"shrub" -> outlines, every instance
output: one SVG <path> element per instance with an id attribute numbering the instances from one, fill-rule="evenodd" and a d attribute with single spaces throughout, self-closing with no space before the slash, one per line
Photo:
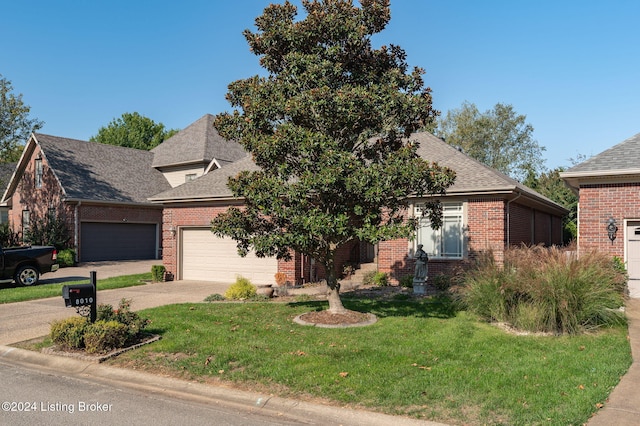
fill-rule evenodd
<path id="1" fill-rule="evenodd" d="M 19 246 L 21 243 L 21 238 L 19 233 L 13 232 L 9 224 L 10 223 L 2 223 L 0 226 L 0 245 L 5 248 Z"/>
<path id="2" fill-rule="evenodd" d="M 369 271 L 364 275 L 363 280 L 363 284 L 365 285 L 388 286 L 388 276 L 385 272 Z"/>
<path id="3" fill-rule="evenodd" d="M 89 325 L 86 330 L 84 336 L 85 350 L 89 353 L 105 353 L 120 348 L 125 347 L 130 337 L 130 331 L 127 325 L 114 320 L 107 321 L 101 320 Z"/>
<path id="4" fill-rule="evenodd" d="M 62 267 L 71 267 L 75 266 L 76 252 L 72 249 L 65 249 L 58 252 L 57 257 L 58 264 Z"/>
<path id="5" fill-rule="evenodd" d="M 133 343 L 138 340 L 149 323 L 149 319 L 140 317 L 136 312 L 131 311 L 130 306 L 131 301 L 123 298 L 119 303 L 118 309 L 114 310 L 112 306 L 107 304 L 100 304 L 97 308 L 97 321 L 95 322 L 102 321 L 104 322 L 115 321 L 126 326 L 127 336 L 125 344 Z"/>
<path id="6" fill-rule="evenodd" d="M 406 288 L 413 288 L 413 280 L 414 276 L 412 275 L 405 275 L 407 276 L 403 276 L 399 281 L 400 286 Z"/>
<path id="7" fill-rule="evenodd" d="M 76 316 L 57 321 L 52 322 L 50 330 L 50 337 L 53 343 L 59 346 L 63 349 L 80 349 L 84 348 L 84 335 L 86 330 L 90 324 L 88 320 L 84 317 Z"/>
<path id="8" fill-rule="evenodd" d="M 276 284 L 279 286 L 283 286 L 285 285 L 287 280 L 287 276 L 285 273 L 281 272 L 277 272 L 274 276 Z"/>
<path id="9" fill-rule="evenodd" d="M 572 334 L 603 325 L 611 325 L 624 322 L 624 317 L 618 309 L 623 303 L 623 297 L 626 290 L 626 276 L 616 269 L 615 263 L 605 254 L 593 252 L 583 254 L 579 257 L 573 252 L 552 248 L 535 247 L 531 248 L 522 247 L 506 250 L 503 268 L 490 259 L 483 259 L 466 275 L 464 284 L 461 289 L 462 301 L 467 308 L 488 320 L 502 321 L 530 331 L 541 331 Z"/>
<path id="10" fill-rule="evenodd" d="M 166 270 L 166 268 L 162 265 L 152 265 L 151 271 L 152 279 L 155 282 L 163 282 Z"/>
<path id="11" fill-rule="evenodd" d="M 433 278 L 433 284 L 436 289 L 441 291 L 445 291 L 449 289 L 451 286 L 451 280 L 449 276 L 444 274 L 439 274 Z"/>
<path id="12" fill-rule="evenodd" d="M 216 293 L 217 294 L 212 294 L 206 297 L 204 300 L 206 302 L 222 301 L 226 300 L 224 296 L 220 294 Z"/>
<path id="13" fill-rule="evenodd" d="M 24 234 L 24 240 L 35 245 L 50 245 L 55 247 L 56 249 L 61 250 L 68 247 L 71 239 L 71 235 L 66 221 L 63 216 L 55 216 L 47 214 L 46 216 L 42 217 L 36 215 L 31 217 L 31 223 L 29 229 Z"/>
<path id="14" fill-rule="evenodd" d="M 64 349 L 84 349 L 90 353 L 106 352 L 115 349 L 124 347 L 137 342 L 150 320 L 140 317 L 137 313 L 130 311 L 130 300 L 122 299 L 119 304 L 118 309 L 114 310 L 112 306 L 107 304 L 101 304 L 97 306 L 97 317 L 95 323 L 90 323 L 88 319 L 80 316 L 67 318 L 63 320 L 53 322 L 50 331 L 51 341 Z"/>
<path id="15" fill-rule="evenodd" d="M 257 292 L 257 288 L 247 279 L 243 277 L 238 276 L 235 283 L 230 286 L 227 290 L 224 295 L 225 298 L 233 300 L 245 300 L 255 296 Z"/>

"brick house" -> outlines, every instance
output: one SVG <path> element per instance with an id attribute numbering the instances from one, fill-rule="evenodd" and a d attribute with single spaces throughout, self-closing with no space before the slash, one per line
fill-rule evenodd
<path id="1" fill-rule="evenodd" d="M 9 219 L 14 228 L 23 229 L 35 218 L 54 213 L 67 221 L 80 261 L 137 258 L 162 258 L 167 271 L 177 279 L 192 279 L 231 282 L 239 273 L 256 284 L 273 283 L 275 272 L 285 272 L 290 283 L 320 279 L 322 272 L 310 258 L 296 252 L 289 263 L 271 258 L 259 258 L 251 254 L 244 258 L 238 257 L 235 240 L 215 237 L 210 231 L 211 219 L 232 205 L 241 205 L 242 201 L 234 198 L 226 185 L 228 178 L 243 170 L 255 169 L 256 165 L 238 143 L 221 138 L 213 126 L 213 116 L 208 114 L 148 152 L 39 134 L 31 136 L 4 194 L 2 205 L 9 209 Z M 430 257 L 430 278 L 449 271 L 456 265 L 475 258 L 482 252 L 491 251 L 500 262 L 506 247 L 513 244 L 562 244 L 562 218 L 567 212 L 564 208 L 514 180 L 474 160 L 429 133 L 417 133 L 411 137 L 420 143 L 419 154 L 426 159 L 454 169 L 457 174 L 456 182 L 441 199 L 444 207 L 444 227 L 434 232 L 423 218 L 414 240 L 397 240 L 382 242 L 375 246 L 357 242 L 343 248 L 340 261 L 358 264 L 371 263 L 377 270 L 389 273 L 392 283 L 413 272 L 413 254 L 418 243 L 423 244 Z M 413 199 L 406 215 L 420 215 L 421 206 L 427 199 Z"/>
<path id="2" fill-rule="evenodd" d="M 632 295 L 640 296 L 640 134 L 636 134 L 611 148 L 559 174 L 565 181 L 579 195 L 578 214 L 578 251 L 598 250 L 624 260 L 629 274 L 629 290 Z"/>
<path id="3" fill-rule="evenodd" d="M 374 263 L 377 270 L 387 272 L 393 283 L 413 272 L 414 262 L 412 256 L 417 244 L 423 244 L 430 257 L 430 277 L 449 272 L 454 266 L 476 257 L 481 252 L 492 251 L 500 262 L 506 247 L 513 244 L 562 244 L 562 219 L 567 210 L 514 180 L 472 159 L 429 133 L 417 133 L 412 138 L 420 143 L 419 155 L 457 171 L 456 182 L 441 200 L 444 206 L 444 225 L 440 231 L 432 231 L 427 221 L 423 219 L 414 241 L 398 240 L 382 242 L 375 246 L 357 243 L 344 248 L 341 258 L 342 262 L 361 263 Z M 187 183 L 151 197 L 150 201 L 164 206 L 163 221 L 164 266 L 179 279 L 209 279 L 214 276 L 230 280 L 238 273 L 257 283 L 272 283 L 275 272 L 286 272 L 290 282 L 314 280 L 322 273 L 315 268 L 313 260 L 295 253 L 291 262 L 285 262 L 274 259 L 260 259 L 250 255 L 245 259 L 237 258 L 234 240 L 216 238 L 209 230 L 211 218 L 231 205 L 241 205 L 240 200 L 234 199 L 226 185 L 227 179 L 242 170 L 253 170 L 256 166 L 248 156 Z M 421 206 L 427 199 L 414 199 L 407 215 L 419 215 Z"/>

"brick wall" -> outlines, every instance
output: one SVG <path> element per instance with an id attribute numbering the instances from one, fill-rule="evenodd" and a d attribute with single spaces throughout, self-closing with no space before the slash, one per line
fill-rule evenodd
<path id="1" fill-rule="evenodd" d="M 467 252 L 464 259 L 430 259 L 428 266 L 430 281 L 440 274 L 452 275 L 458 270 L 467 266 L 484 253 L 492 253 L 497 262 L 502 263 L 504 259 L 504 252 L 508 238 L 510 244 L 544 244 L 561 243 L 562 219 L 514 202 L 508 205 L 510 226 L 507 238 L 507 205 L 505 200 L 498 198 L 473 198 L 466 200 L 465 244 Z M 378 270 L 389 274 L 392 283 L 396 283 L 405 276 L 414 274 L 415 261 L 409 252 L 413 245 L 406 238 L 378 243 Z"/>
<path id="2" fill-rule="evenodd" d="M 58 181 L 53 173 L 49 168 L 45 157 L 41 155 L 40 149 L 37 145 L 22 175 L 19 179 L 16 189 L 12 196 L 11 202 L 12 206 L 9 212 L 9 223 L 14 232 L 22 233 L 22 215 L 24 210 L 29 210 L 32 223 L 39 218 L 45 218 L 50 209 L 56 209 L 56 213 L 62 218 L 66 220 L 69 225 L 73 225 L 72 209 L 62 205 L 62 198 L 63 194 Z M 35 176 L 35 158 L 41 158 L 43 168 L 42 183 L 40 187 L 36 187 Z"/>
<path id="3" fill-rule="evenodd" d="M 599 250 L 621 258 L 624 256 L 624 219 L 640 219 L 640 183 L 624 183 L 617 184 L 581 185 L 579 192 L 578 245 L 579 251 Z M 616 220 L 619 229 L 616 238 L 613 243 L 609 240 L 606 227 L 610 216 Z"/>
<path id="4" fill-rule="evenodd" d="M 505 213 L 505 204 L 504 200 L 496 198 L 479 198 L 467 200 L 467 229 L 468 259 L 474 262 L 483 252 L 492 252 L 498 262 L 502 262 L 504 258 L 504 250 L 506 238 Z"/>

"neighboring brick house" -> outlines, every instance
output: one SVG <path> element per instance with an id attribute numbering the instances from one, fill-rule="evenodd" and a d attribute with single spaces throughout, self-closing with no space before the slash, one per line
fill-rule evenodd
<path id="1" fill-rule="evenodd" d="M 162 216 L 162 207 L 149 202 L 146 197 L 170 187 L 163 175 L 151 167 L 153 154 L 146 151 L 57 137 L 34 132 L 28 141 L 2 198 L 2 206 L 9 208 L 9 221 L 14 231 L 22 234 L 35 222 L 51 217 L 66 221 L 70 233 L 72 246 L 76 248 L 79 261 L 85 261 L 160 258 L 160 231 Z"/>
<path id="2" fill-rule="evenodd" d="M 394 282 L 406 275 L 412 274 L 414 262 L 412 256 L 417 243 L 422 243 L 430 256 L 430 276 L 448 272 L 457 264 L 476 257 L 480 252 L 491 251 L 500 262 L 506 246 L 513 244 L 562 244 L 562 217 L 567 214 L 567 210 L 516 181 L 472 159 L 429 133 L 417 133 L 411 138 L 420 142 L 419 154 L 424 158 L 452 168 L 457 172 L 456 182 L 441 199 L 444 205 L 444 226 L 437 232 L 432 231 L 426 221 L 422 222 L 415 241 L 397 240 L 382 242 L 375 247 L 364 244 L 354 244 L 344 249 L 342 260 L 352 262 L 375 262 L 378 270 L 389 273 Z M 250 255 L 246 260 L 237 257 L 234 240 L 216 238 L 210 231 L 210 220 L 231 205 L 241 205 L 241 201 L 234 198 L 226 185 L 227 179 L 242 170 L 256 169 L 249 156 L 213 171 L 193 181 L 154 196 L 149 200 L 164 206 L 163 232 L 164 266 L 178 279 L 210 279 L 217 276 L 229 280 L 239 273 L 257 283 L 272 283 L 275 272 L 286 272 L 290 282 L 312 280 L 318 276 L 313 261 L 296 253 L 290 263 L 272 259 L 260 259 Z M 420 214 L 420 205 L 427 199 L 412 200 L 409 215 Z"/>
<path id="3" fill-rule="evenodd" d="M 640 296 L 640 133 L 628 139 L 560 174 L 567 184 L 579 194 L 578 213 L 578 238 L 577 243 L 579 252 L 594 250 L 605 252 L 624 260 L 629 274 L 629 291 Z"/>
<path id="4" fill-rule="evenodd" d="M 28 141 L 18 164 L 14 167 L 0 205 L 0 219 L 3 210 L 13 230 L 21 234 L 36 221 L 53 216 L 65 221 L 71 234 L 71 245 L 76 249 L 78 260 L 84 262 L 88 261 L 162 258 L 162 206 L 148 201 L 149 197 L 196 178 L 211 170 L 230 163 L 246 155 L 240 144 L 222 139 L 213 128 L 213 115 L 207 114 L 151 151 L 147 151 L 34 133 Z"/>

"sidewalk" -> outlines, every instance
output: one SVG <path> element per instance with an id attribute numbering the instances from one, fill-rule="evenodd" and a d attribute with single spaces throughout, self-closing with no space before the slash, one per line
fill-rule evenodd
<path id="1" fill-rule="evenodd" d="M 629 336 L 633 360 L 630 368 L 610 395 L 604 406 L 588 423 L 589 426 L 608 426 L 612 425 L 621 426 L 633 426 L 640 425 L 640 363 L 638 359 L 640 356 L 640 299 L 636 298 L 629 298 L 625 307 L 628 320 Z"/>

